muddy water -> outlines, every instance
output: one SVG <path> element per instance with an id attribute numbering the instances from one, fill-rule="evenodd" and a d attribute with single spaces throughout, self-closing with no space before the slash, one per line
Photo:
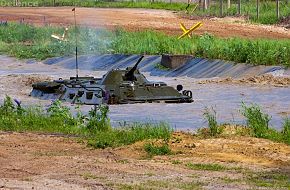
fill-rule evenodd
<path id="1" fill-rule="evenodd" d="M 185 89 L 190 89 L 193 93 L 193 98 L 196 102 L 189 104 L 156 104 L 158 103 L 146 104 L 116 105 L 110 106 L 110 117 L 113 124 L 117 126 L 123 121 L 130 122 L 156 122 L 163 121 L 178 129 L 187 130 L 194 130 L 207 125 L 203 118 L 203 114 L 205 107 L 213 107 L 217 112 L 218 122 L 225 122 L 246 123 L 239 112 L 241 102 L 252 103 L 256 103 L 262 106 L 263 109 L 272 116 L 271 125 L 276 128 L 281 128 L 282 118 L 290 113 L 290 87 L 284 88 L 270 86 L 227 84 L 198 84 L 196 79 L 184 77 L 152 77 L 147 73 L 147 79 L 155 81 L 163 81 L 172 86 L 179 84 L 183 84 Z M 44 76 L 48 76 L 56 79 L 60 77 L 66 78 L 74 74 L 73 69 L 66 69 L 56 65 L 48 65 L 38 62 L 29 62 L 29 64 L 24 61 L 20 61 L 6 56 L 0 56 L 0 100 L 2 101 L 6 94 L 19 99 L 26 105 L 37 104 L 48 105 L 51 101 L 44 100 L 40 100 L 27 96 L 32 88 L 28 85 L 24 85 L 21 79 L 29 75 L 40 74 Z M 83 76 L 93 76 L 100 77 L 106 72 L 100 71 L 95 71 L 81 70 L 80 73 Z M 91 107 L 89 106 L 82 106 L 81 110 L 88 111 Z"/>

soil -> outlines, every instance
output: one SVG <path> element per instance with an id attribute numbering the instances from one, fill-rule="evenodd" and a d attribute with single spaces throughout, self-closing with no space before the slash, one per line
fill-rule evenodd
<path id="1" fill-rule="evenodd" d="M 285 77 L 269 75 L 265 74 L 267 75 L 255 76 L 239 79 L 234 79 L 230 77 L 228 78 L 209 79 L 205 80 L 198 81 L 198 84 L 202 84 L 215 83 L 220 84 L 218 83 L 229 84 L 237 84 L 242 85 L 246 84 L 255 85 L 268 85 L 278 87 L 288 87 L 290 84 L 290 79 L 289 77 Z"/>
<path id="2" fill-rule="evenodd" d="M 200 21 L 204 24 L 193 33 L 200 35 L 206 32 L 211 33 L 217 36 L 227 38 L 236 36 L 246 38 L 260 38 L 283 39 L 290 39 L 290 31 L 285 28 L 277 26 L 260 25 L 256 25 L 245 23 L 240 18 L 236 19 L 230 18 L 226 18 L 220 19 L 216 18 L 184 18 L 175 12 L 163 10 L 135 9 L 92 8 L 77 8 L 77 23 L 81 25 L 97 27 L 103 27 L 111 29 L 118 27 L 122 27 L 128 30 L 137 30 L 150 29 L 164 32 L 169 34 L 178 35 L 182 33 L 178 23 L 182 22 L 188 28 Z M 24 19 L 24 22 L 28 23 L 32 23 L 40 25 L 44 25 L 48 24 L 53 25 L 68 26 L 74 23 L 74 18 L 70 7 L 46 8 L 30 8 L 7 7 L 3 8 L 0 8 L 0 20 L 17 21 Z"/>
<path id="3" fill-rule="evenodd" d="M 63 137 L 55 135 L 50 135 L 26 133 L 17 133 L 1 132 L 0 137 L 0 189 L 115 189 L 137 189 L 153 187 L 157 189 L 195 189 L 189 185 L 199 186 L 208 189 L 249 189 L 257 186 L 247 178 L 252 174 L 265 172 L 282 174 L 290 177 L 290 147 L 286 145 L 272 142 L 267 140 L 244 137 L 240 137 L 208 139 L 198 139 L 189 134 L 175 133 L 168 144 L 176 154 L 149 158 L 143 147 L 144 142 L 118 148 L 92 149 L 74 137 Z M 187 163 L 216 164 L 224 166 L 229 169 L 219 171 L 195 170 L 187 167 Z"/>

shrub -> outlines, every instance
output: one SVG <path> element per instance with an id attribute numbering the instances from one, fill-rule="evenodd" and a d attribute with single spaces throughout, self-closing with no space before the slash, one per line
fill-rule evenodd
<path id="1" fill-rule="evenodd" d="M 90 110 L 89 113 L 87 125 L 87 128 L 91 131 L 89 132 L 95 133 L 99 131 L 107 131 L 111 129 L 110 120 L 108 117 L 109 107 L 105 105 L 101 105 L 97 107 L 94 107 L 96 108 Z"/>
<path id="2" fill-rule="evenodd" d="M 216 116 L 216 112 L 212 107 L 211 109 L 207 108 L 206 107 L 204 114 L 203 114 L 208 123 L 208 127 L 210 135 L 214 137 L 215 136 L 216 136 L 221 133 L 221 129 L 218 125 Z"/>
<path id="3" fill-rule="evenodd" d="M 150 155 L 148 156 L 161 155 L 167 155 L 172 153 L 171 149 L 169 148 L 168 144 L 156 145 L 155 145 L 152 143 L 146 143 L 144 146 L 145 151 Z"/>
<path id="4" fill-rule="evenodd" d="M 252 132 L 254 137 L 262 138 L 266 138 L 269 131 L 269 122 L 271 118 L 268 114 L 264 114 L 261 110 L 261 108 L 257 105 L 253 104 L 250 106 L 246 106 L 243 102 L 241 112 L 244 117 L 246 118 L 247 122 L 247 126 L 251 128 Z"/>
<path id="5" fill-rule="evenodd" d="M 290 145 L 290 118 L 285 118 L 284 120 L 282 132 L 282 135 L 284 142 Z"/>

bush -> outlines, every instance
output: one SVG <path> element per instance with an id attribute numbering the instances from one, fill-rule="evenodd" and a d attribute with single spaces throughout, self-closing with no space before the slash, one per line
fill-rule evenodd
<path id="1" fill-rule="evenodd" d="M 204 114 L 203 114 L 208 123 L 208 127 L 210 135 L 211 136 L 213 137 L 216 136 L 222 132 L 220 127 L 218 125 L 216 116 L 216 112 L 212 107 L 211 109 L 207 108 L 206 107 Z"/>
<path id="2" fill-rule="evenodd" d="M 96 133 L 100 131 L 106 131 L 111 130 L 110 120 L 108 117 L 109 107 L 105 105 L 101 105 L 91 110 L 90 109 L 89 114 L 87 126 L 88 130 L 93 133 Z"/>
<path id="3" fill-rule="evenodd" d="M 150 155 L 148 156 L 161 155 L 167 155 L 172 153 L 171 149 L 169 148 L 168 144 L 156 145 L 155 145 L 152 143 L 146 143 L 144 146 L 145 151 Z"/>
<path id="4" fill-rule="evenodd" d="M 251 106 L 246 106 L 243 102 L 241 112 L 244 117 L 246 118 L 247 122 L 247 126 L 251 128 L 253 134 L 251 134 L 255 137 L 262 138 L 266 138 L 268 134 L 267 134 L 269 130 L 269 122 L 271 118 L 268 114 L 264 114 L 261 110 L 261 108 L 257 105 L 252 104 Z"/>
<path id="5" fill-rule="evenodd" d="M 284 142 L 285 142 L 290 145 L 290 118 L 285 118 L 284 121 L 283 125 L 282 134 Z"/>

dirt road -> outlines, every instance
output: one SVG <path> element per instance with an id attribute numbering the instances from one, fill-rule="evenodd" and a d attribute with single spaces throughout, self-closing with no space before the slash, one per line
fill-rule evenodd
<path id="1" fill-rule="evenodd" d="M 78 24 L 89 26 L 111 28 L 122 27 L 128 30 L 134 30 L 151 29 L 171 34 L 177 35 L 181 33 L 181 30 L 178 23 L 183 22 L 188 28 L 200 20 L 204 25 L 195 32 L 197 34 L 202 34 L 206 32 L 222 37 L 232 37 L 236 36 L 246 38 L 261 38 L 284 39 L 290 39 L 290 31 L 282 27 L 270 26 L 254 25 L 242 23 L 236 23 L 242 21 L 238 19 L 227 18 L 223 19 L 191 19 L 182 18 L 177 14 L 171 11 L 159 10 L 135 9 L 114 9 L 110 8 L 106 9 L 102 8 L 77 8 L 77 20 Z M 48 23 L 54 25 L 60 25 L 67 26 L 73 24 L 73 14 L 70 7 L 61 7 L 59 8 L 0 8 L 0 20 L 19 21 L 23 18 L 25 22 L 40 24 Z"/>
<path id="2" fill-rule="evenodd" d="M 281 189 L 287 189 L 287 179 L 289 175 L 290 150 L 289 146 L 260 139 L 239 137 L 230 139 L 208 139 L 198 140 L 184 134 L 176 133 L 170 142 L 172 150 L 179 153 L 167 156 L 158 156 L 148 159 L 141 143 L 119 148 L 102 150 L 90 149 L 83 143 L 77 143 L 77 139 L 57 136 L 25 133 L 2 133 L 0 135 L 0 189 L 124 189 L 248 189 L 257 188 L 261 185 L 254 180 L 267 180 L 271 182 L 268 188 L 264 187 L 263 189 L 272 189 L 274 184 Z M 226 167 L 221 170 L 214 171 L 195 169 L 190 169 L 187 163 L 196 164 L 218 164 Z M 282 181 L 272 181 L 278 177 L 284 176 Z M 253 178 L 254 175 L 262 178 Z M 268 177 L 264 179 L 265 172 Z"/>

